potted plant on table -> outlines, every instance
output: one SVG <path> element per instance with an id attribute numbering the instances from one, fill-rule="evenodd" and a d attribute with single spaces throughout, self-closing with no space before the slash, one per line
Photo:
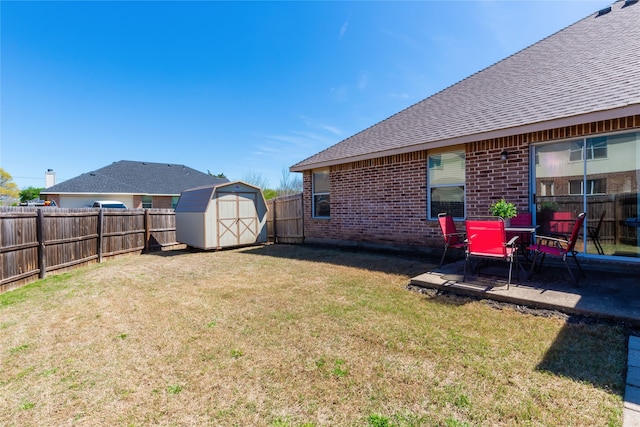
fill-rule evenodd
<path id="1" fill-rule="evenodd" d="M 514 204 L 510 202 L 507 202 L 503 197 L 502 199 L 492 204 L 491 205 L 489 211 L 493 216 L 497 216 L 503 218 L 505 223 L 505 227 L 510 226 L 510 219 L 517 215 L 517 210 Z"/>

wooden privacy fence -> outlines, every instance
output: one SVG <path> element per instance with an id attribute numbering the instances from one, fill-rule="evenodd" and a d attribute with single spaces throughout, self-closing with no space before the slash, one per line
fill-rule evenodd
<path id="1" fill-rule="evenodd" d="M 0 209 L 0 293 L 45 276 L 48 272 L 100 261 L 106 258 L 126 253 L 156 250 L 168 246 L 176 245 L 175 228 L 175 215 L 172 209 L 125 210 L 121 209 L 74 209 L 6 207 Z"/>
<path id="2" fill-rule="evenodd" d="M 171 209 L 104 209 L 82 208 L 78 209 L 19 207 L 0 207 L 0 294 L 45 276 L 47 272 L 80 266 L 92 262 L 101 262 L 105 258 L 127 253 L 148 252 L 180 244 L 176 240 L 176 229 L 175 212 Z M 300 243 L 304 242 L 302 193 L 268 200 L 267 230 L 269 241 L 276 243 Z"/>
<path id="3" fill-rule="evenodd" d="M 269 241 L 277 243 L 299 244 L 304 242 L 303 219 L 303 200 L 302 193 L 293 195 L 285 196 L 267 200 L 268 209 L 267 220 L 267 233 Z"/>
<path id="4" fill-rule="evenodd" d="M 601 215 L 605 214 L 599 236 L 599 241 L 604 244 L 624 244 L 637 245 L 639 228 L 626 225 L 625 221 L 630 218 L 635 218 L 639 217 L 638 208 L 638 197 L 636 193 L 625 193 L 609 195 L 590 195 L 587 200 L 587 215 L 585 226 L 596 227 Z M 546 203 L 553 207 L 554 212 L 548 212 L 542 211 L 538 213 L 537 219 L 543 233 L 548 231 L 569 234 L 577 216 L 584 208 L 582 196 L 547 196 L 538 198 L 538 208 L 544 207 Z M 563 224 L 559 230 L 552 230 L 554 219 L 557 225 Z"/>

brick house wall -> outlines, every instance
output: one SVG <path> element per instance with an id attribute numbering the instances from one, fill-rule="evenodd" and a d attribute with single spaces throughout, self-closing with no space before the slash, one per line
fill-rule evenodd
<path id="1" fill-rule="evenodd" d="M 152 196 L 152 204 L 153 208 L 166 209 L 172 209 L 172 196 Z M 137 209 L 142 208 L 142 195 L 136 195 L 132 197 L 134 201 L 132 208 Z"/>
<path id="2" fill-rule="evenodd" d="M 166 209 L 172 209 L 172 197 L 170 196 L 153 196 L 152 201 L 153 208 Z"/>
<path id="3" fill-rule="evenodd" d="M 330 187 L 331 217 L 326 219 L 312 218 L 312 170 L 303 172 L 304 212 L 304 232 L 306 241 L 358 245 L 421 249 L 428 252 L 430 248 L 441 251 L 442 239 L 437 221 L 427 219 L 427 150 L 330 166 Z M 527 209 L 529 205 L 529 144 L 592 135 L 620 130 L 640 129 L 640 116 L 627 117 L 475 142 L 466 144 L 466 206 L 467 216 L 488 215 L 489 204 L 503 197 L 512 202 L 520 209 Z M 502 160 L 500 153 L 506 150 L 509 154 L 507 160 Z"/>

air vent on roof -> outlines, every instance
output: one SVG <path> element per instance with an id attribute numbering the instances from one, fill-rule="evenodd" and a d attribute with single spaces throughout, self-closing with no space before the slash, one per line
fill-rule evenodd
<path id="1" fill-rule="evenodd" d="M 622 8 L 635 4 L 640 0 L 625 0 L 625 2 Z"/>
<path id="2" fill-rule="evenodd" d="M 598 17 L 604 15 L 610 12 L 611 12 L 612 9 L 610 5 L 609 7 L 599 10 L 597 15 L 595 16 Z"/>

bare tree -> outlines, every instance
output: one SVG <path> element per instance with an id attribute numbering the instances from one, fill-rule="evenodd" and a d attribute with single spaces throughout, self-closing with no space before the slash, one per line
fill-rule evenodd
<path id="1" fill-rule="evenodd" d="M 268 189 L 269 185 L 268 181 L 262 174 L 255 172 L 249 172 L 243 174 L 242 181 L 246 182 L 260 188 L 264 190 Z"/>
<path id="2" fill-rule="evenodd" d="M 303 191 L 302 178 L 298 175 L 292 176 L 291 172 L 287 168 L 283 168 L 281 177 L 280 181 L 280 185 L 277 190 L 279 196 L 291 195 L 300 193 Z"/>

